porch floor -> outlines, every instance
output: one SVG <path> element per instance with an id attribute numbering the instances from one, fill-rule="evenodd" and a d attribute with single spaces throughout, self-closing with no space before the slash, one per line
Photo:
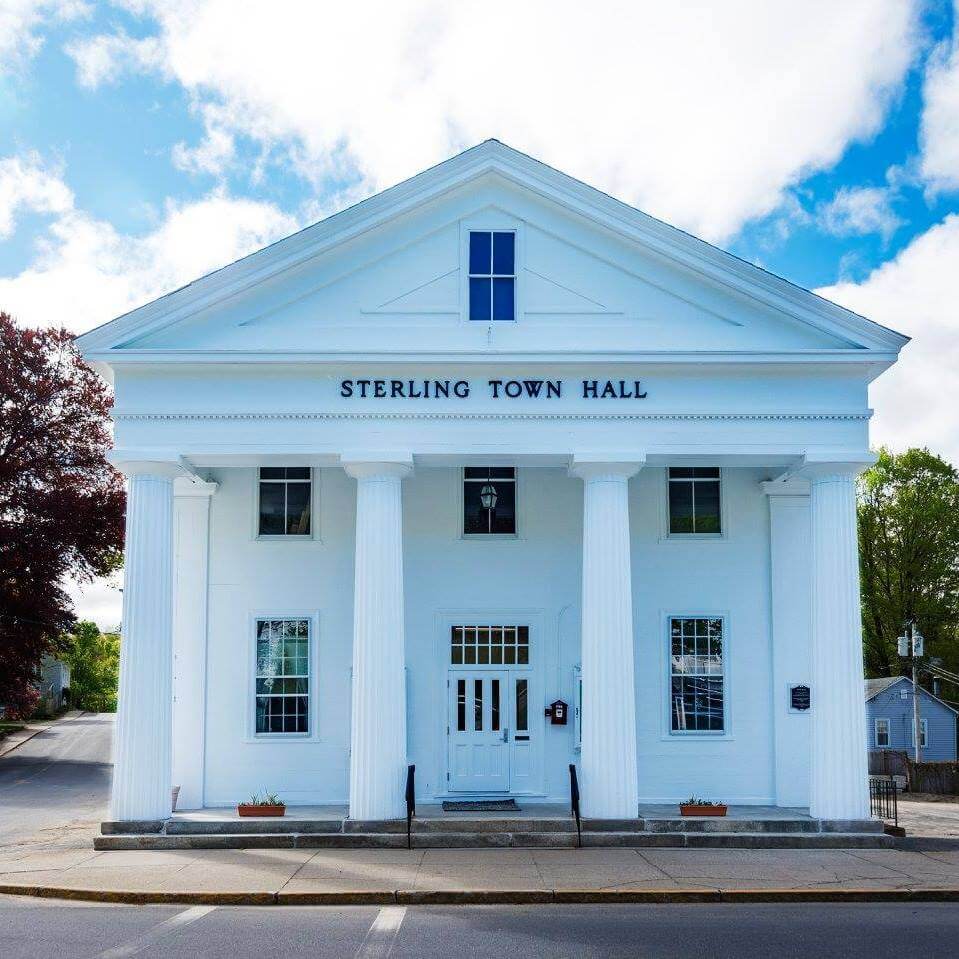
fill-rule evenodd
<path id="1" fill-rule="evenodd" d="M 416 819 L 479 820 L 556 819 L 570 817 L 570 806 L 565 803 L 545 803 L 527 802 L 517 799 L 519 809 L 508 811 L 445 811 L 440 803 L 416 803 Z M 745 820 L 780 821 L 811 820 L 808 809 L 752 805 L 733 805 L 728 807 L 726 819 Z M 349 817 L 347 804 L 287 806 L 285 818 L 289 820 L 317 822 L 329 821 L 341 822 Z M 241 820 L 235 807 L 210 807 L 201 809 L 179 810 L 172 815 L 173 820 L 213 822 L 227 822 Z M 637 819 L 681 819 L 677 804 L 639 804 Z"/>

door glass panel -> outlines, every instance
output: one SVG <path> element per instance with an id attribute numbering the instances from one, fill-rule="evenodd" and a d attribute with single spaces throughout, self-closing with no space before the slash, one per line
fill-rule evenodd
<path id="1" fill-rule="evenodd" d="M 457 682 L 457 731 L 464 732 L 466 729 L 466 681 L 460 678 Z"/>
<path id="2" fill-rule="evenodd" d="M 516 731 L 528 731 L 528 679 L 516 679 Z"/>
<path id="3" fill-rule="evenodd" d="M 483 728 L 483 681 L 477 678 L 474 682 L 474 729 L 481 732 Z"/>
<path id="4" fill-rule="evenodd" d="M 491 731 L 497 731 L 500 729 L 500 681 L 497 679 L 491 679 Z"/>

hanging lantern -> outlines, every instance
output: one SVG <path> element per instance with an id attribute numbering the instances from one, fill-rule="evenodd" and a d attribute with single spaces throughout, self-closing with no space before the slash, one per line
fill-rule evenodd
<path id="1" fill-rule="evenodd" d="M 491 510 L 496 507 L 497 497 L 497 493 L 495 487 L 490 484 L 484 484 L 480 491 L 480 497 L 481 503 L 484 509 Z"/>

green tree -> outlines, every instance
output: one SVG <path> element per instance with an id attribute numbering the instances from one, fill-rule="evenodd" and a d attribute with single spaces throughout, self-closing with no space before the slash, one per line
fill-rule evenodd
<path id="1" fill-rule="evenodd" d="M 868 676 L 896 675 L 901 671 L 895 643 L 906 622 L 913 619 L 926 639 L 926 655 L 940 658 L 944 667 L 957 672 L 959 657 L 959 473 L 952 465 L 925 449 L 912 449 L 896 455 L 883 448 L 876 463 L 860 477 L 858 514 L 865 666 Z"/>
<path id="2" fill-rule="evenodd" d="M 73 707 L 96 712 L 116 712 L 119 667 L 120 635 L 113 633 L 102 633 L 94 623 L 82 620 L 77 625 L 73 633 L 67 637 L 68 649 L 65 660 L 70 667 L 70 702 Z"/>

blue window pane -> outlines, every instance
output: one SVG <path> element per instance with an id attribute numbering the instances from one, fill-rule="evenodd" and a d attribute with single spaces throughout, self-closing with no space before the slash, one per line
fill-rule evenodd
<path id="1" fill-rule="evenodd" d="M 493 282 L 493 321 L 510 321 L 514 320 L 514 279 L 495 278 Z"/>
<path id="2" fill-rule="evenodd" d="M 487 232 L 470 232 L 469 270 L 470 274 L 482 274 L 489 275 L 491 271 L 491 248 L 492 234 Z"/>
<path id="3" fill-rule="evenodd" d="M 493 273 L 497 275 L 513 275 L 515 258 L 515 233 L 493 233 Z"/>
<path id="4" fill-rule="evenodd" d="M 470 307 L 470 320 L 487 322 L 491 320 L 491 308 L 490 279 L 484 279 L 470 278 L 469 283 Z"/>

